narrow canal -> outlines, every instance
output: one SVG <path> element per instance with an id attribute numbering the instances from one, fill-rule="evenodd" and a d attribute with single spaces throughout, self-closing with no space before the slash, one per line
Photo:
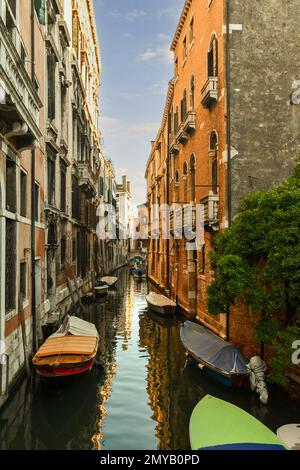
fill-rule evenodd
<path id="1" fill-rule="evenodd" d="M 241 406 L 274 430 L 283 424 L 300 421 L 300 409 L 278 388 L 270 388 L 270 401 L 268 406 L 261 405 L 256 394 L 243 390 L 232 390 L 216 383 L 211 379 L 202 376 L 198 368 L 186 362 L 179 336 L 180 321 L 176 320 L 166 320 L 148 313 L 144 296 L 149 288 L 146 282 L 137 284 L 131 277 L 126 269 L 119 273 L 118 291 L 110 291 L 108 296 L 91 306 L 86 319 L 95 323 L 100 333 L 100 348 L 98 360 L 104 365 L 104 372 L 94 368 L 90 374 L 74 379 L 52 381 L 38 380 L 34 387 L 25 381 L 15 393 L 13 398 L 0 414 L 0 449 L 59 449 L 134 450 L 143 449 L 150 450 L 159 449 L 184 450 L 189 448 L 188 424 L 191 413 L 198 401 L 208 393 Z"/>

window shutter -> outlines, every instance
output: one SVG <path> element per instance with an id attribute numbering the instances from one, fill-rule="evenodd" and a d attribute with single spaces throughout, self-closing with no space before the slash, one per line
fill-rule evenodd
<path id="1" fill-rule="evenodd" d="M 35 0 L 35 8 L 40 24 L 45 25 L 45 17 L 46 11 L 45 4 L 45 0 Z"/>

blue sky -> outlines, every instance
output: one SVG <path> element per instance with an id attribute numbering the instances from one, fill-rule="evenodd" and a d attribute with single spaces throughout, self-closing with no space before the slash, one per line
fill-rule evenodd
<path id="1" fill-rule="evenodd" d="M 167 85 L 173 74 L 173 59 L 169 49 L 180 15 L 184 0 L 94 0 L 98 32 L 100 39 L 102 62 L 101 111 L 100 124 L 104 139 L 104 152 L 113 162 L 119 179 L 123 174 L 127 174 L 132 182 L 134 203 L 145 202 L 145 185 L 144 176 L 146 163 L 150 150 L 150 141 L 154 139 L 159 128 L 166 96 Z"/>

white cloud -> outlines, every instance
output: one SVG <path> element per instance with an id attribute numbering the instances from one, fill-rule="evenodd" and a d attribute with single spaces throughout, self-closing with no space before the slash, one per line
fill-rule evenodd
<path id="1" fill-rule="evenodd" d="M 147 16 L 146 15 L 146 12 L 143 10 L 141 10 L 135 9 L 131 11 L 127 13 L 126 12 L 125 19 L 128 21 L 134 21 L 138 18 Z"/>
<path id="2" fill-rule="evenodd" d="M 123 32 L 122 37 L 132 39 L 134 39 L 134 36 L 130 33 L 124 33 Z"/>
<path id="3" fill-rule="evenodd" d="M 103 134 L 104 138 L 108 135 L 113 135 L 119 138 L 119 137 L 124 135 L 128 137 L 129 136 L 140 134 L 151 134 L 156 133 L 159 127 L 159 123 L 155 122 L 139 122 L 129 123 L 120 119 L 113 117 L 103 116 L 100 121 L 100 128 Z"/>
<path id="4" fill-rule="evenodd" d="M 159 33 L 161 34 L 158 34 L 158 40 L 161 41 L 165 42 L 167 41 L 171 42 L 172 39 L 170 35 L 167 35 L 163 33 Z"/>
<path id="5" fill-rule="evenodd" d="M 169 43 L 159 45 L 153 48 L 150 48 L 146 49 L 143 53 L 139 54 L 138 59 L 138 60 L 146 62 L 149 62 L 155 60 L 162 62 L 166 64 L 171 64 L 173 60 L 173 55 L 170 49 Z"/>

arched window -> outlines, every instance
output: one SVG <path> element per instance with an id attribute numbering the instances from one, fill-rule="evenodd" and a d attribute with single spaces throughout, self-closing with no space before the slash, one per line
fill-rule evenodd
<path id="1" fill-rule="evenodd" d="M 175 184 L 178 185 L 179 185 L 180 181 L 180 174 L 179 170 L 176 170 L 175 175 Z"/>
<path id="2" fill-rule="evenodd" d="M 195 78 L 193 74 L 191 79 L 190 96 L 190 107 L 193 112 L 195 108 Z"/>
<path id="3" fill-rule="evenodd" d="M 181 121 L 184 122 L 186 117 L 187 111 L 187 92 L 185 88 L 183 95 L 183 98 L 181 102 Z"/>
<path id="4" fill-rule="evenodd" d="M 184 177 L 187 176 L 188 176 L 188 165 L 186 161 L 185 160 L 183 167 L 183 173 Z"/>
<path id="5" fill-rule="evenodd" d="M 190 161 L 190 187 L 191 197 L 191 201 L 194 202 L 196 197 L 196 173 L 196 159 L 194 154 L 192 154 Z"/>
<path id="6" fill-rule="evenodd" d="M 216 132 L 214 131 L 211 133 L 209 147 L 210 156 L 213 157 L 217 156 L 218 140 L 218 136 Z"/>
<path id="7" fill-rule="evenodd" d="M 218 41 L 215 35 L 216 34 L 214 34 L 211 39 L 208 54 L 208 77 L 218 77 Z"/>

